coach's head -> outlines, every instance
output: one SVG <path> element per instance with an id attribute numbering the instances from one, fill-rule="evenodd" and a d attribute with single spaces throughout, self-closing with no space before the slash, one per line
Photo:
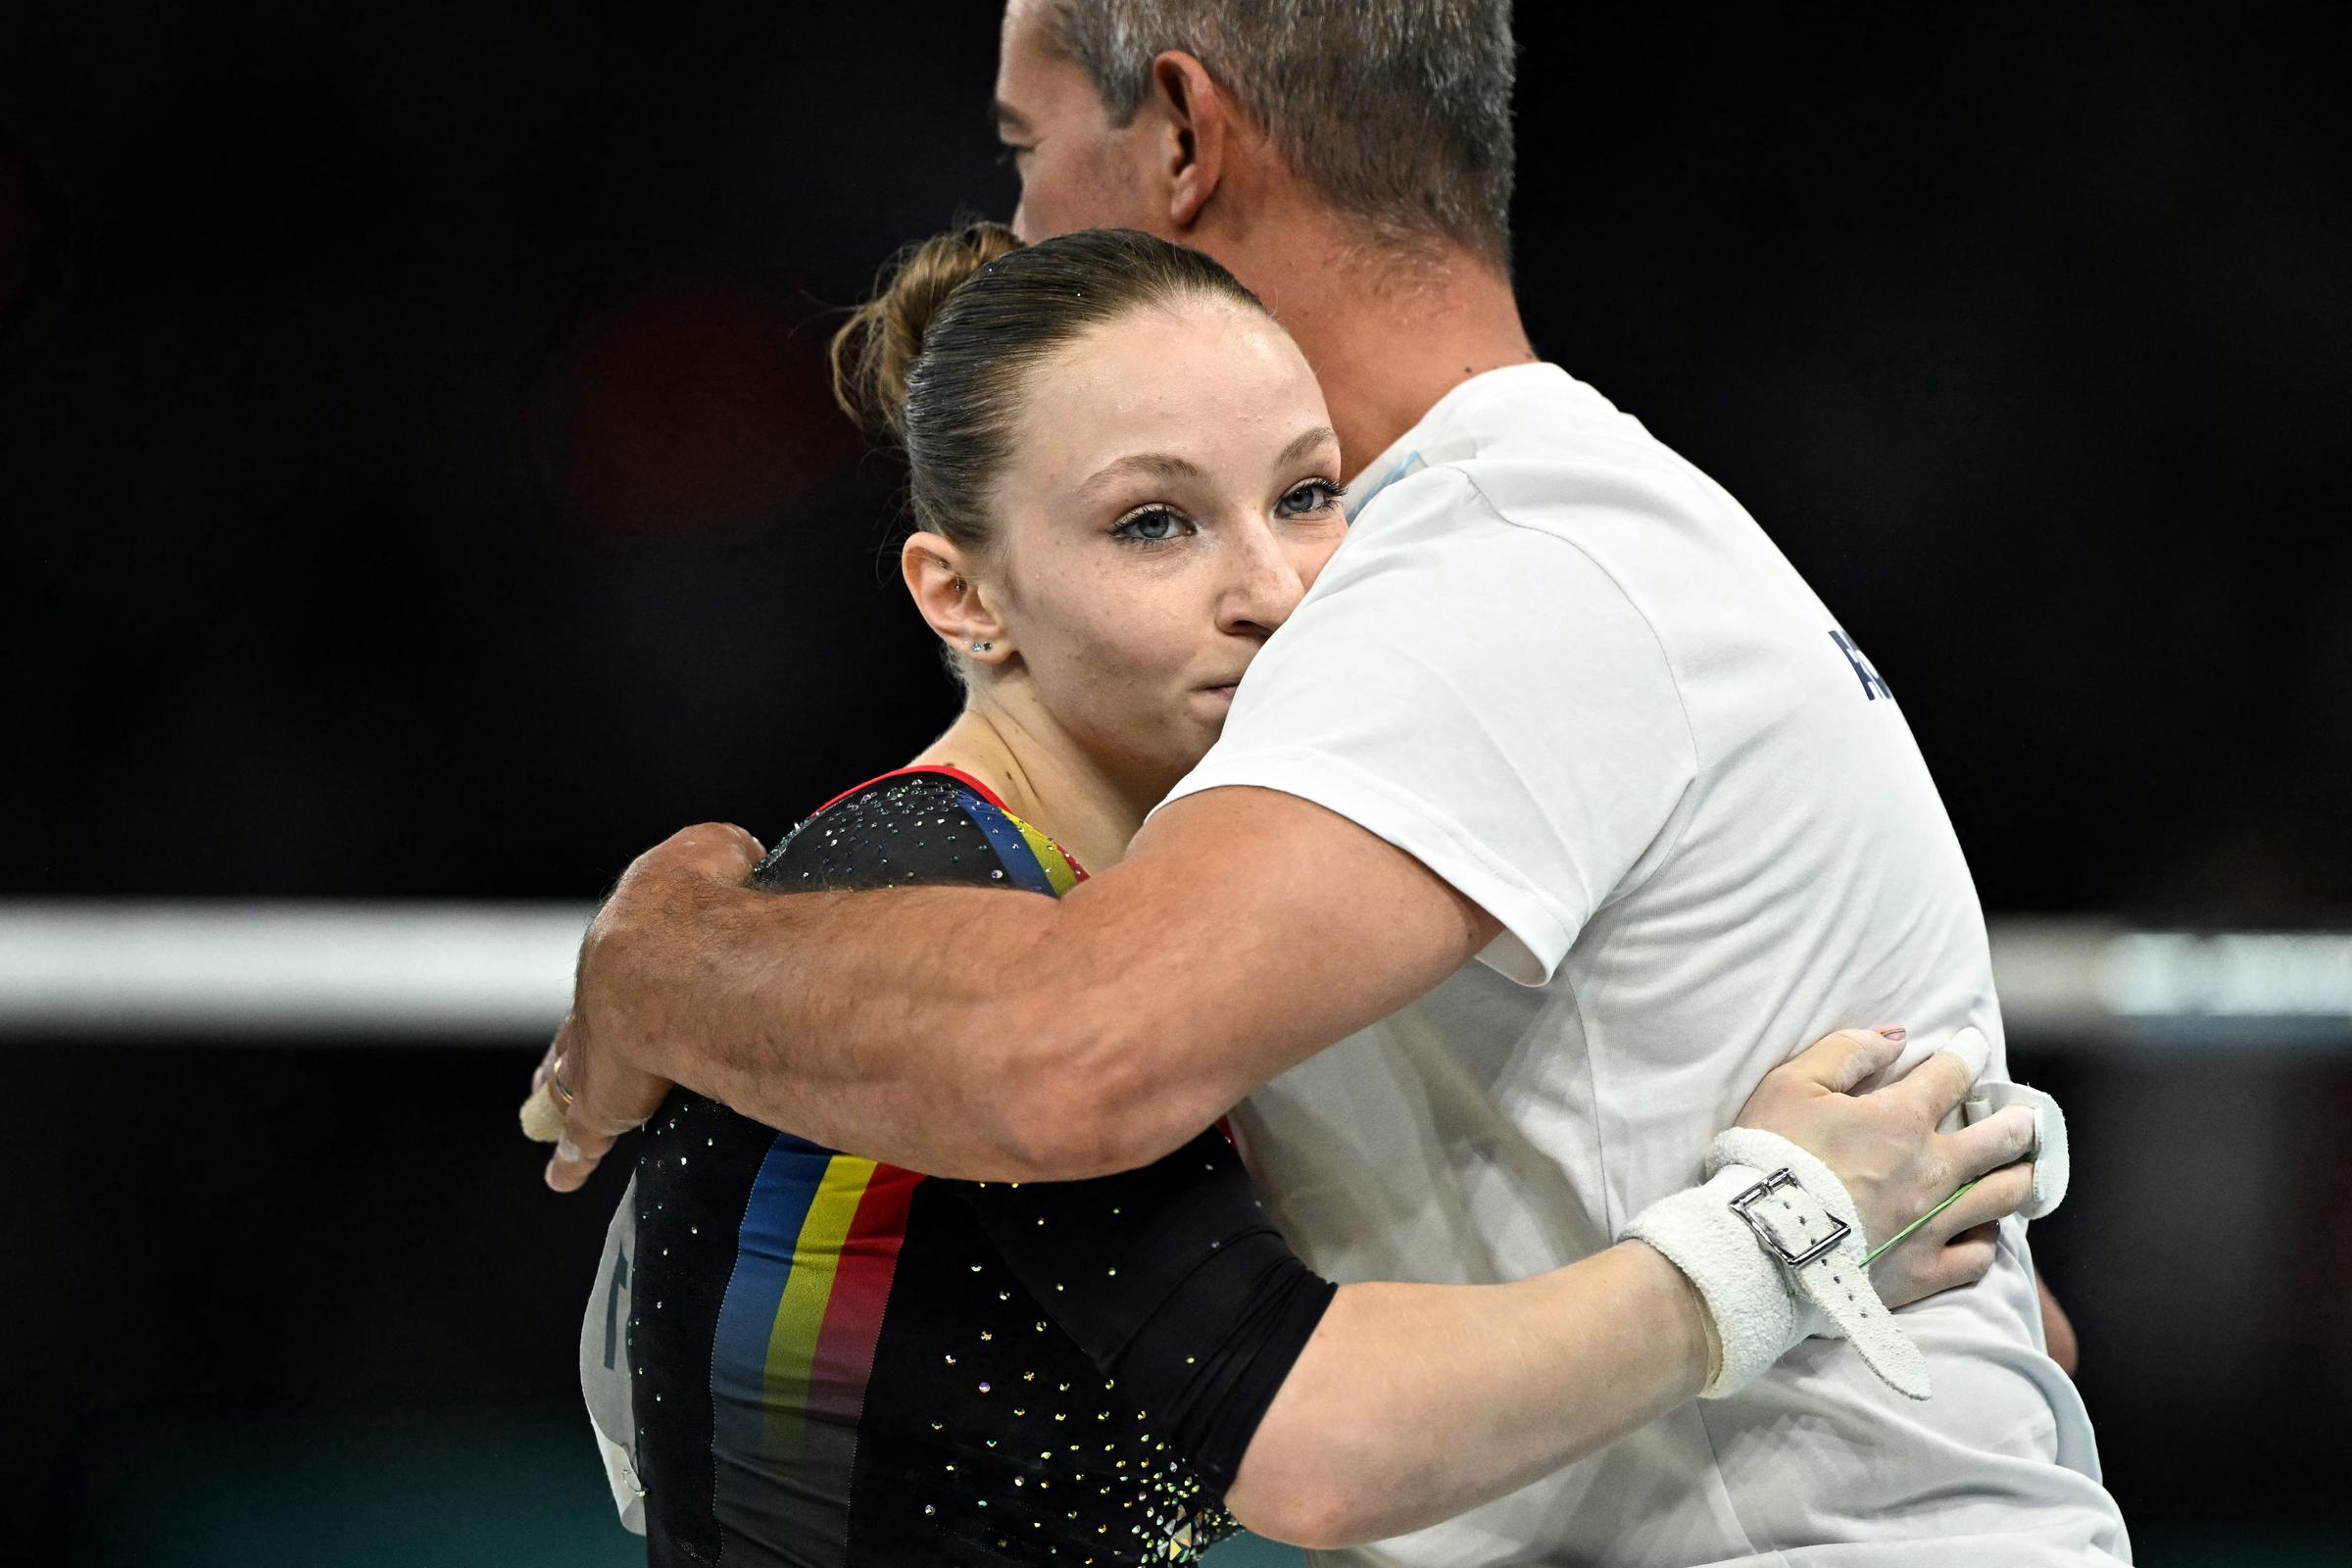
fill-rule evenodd
<path id="1" fill-rule="evenodd" d="M 1010 0 L 1004 17 L 995 114 L 1023 184 L 1013 228 L 1026 241 L 1094 225 L 1134 227 L 1205 250 L 1271 300 L 1294 292 L 1284 284 L 1333 265 L 1383 275 L 1474 267 L 1508 275 L 1507 212 L 1514 167 L 1510 102 L 1515 61 L 1507 0 Z"/>

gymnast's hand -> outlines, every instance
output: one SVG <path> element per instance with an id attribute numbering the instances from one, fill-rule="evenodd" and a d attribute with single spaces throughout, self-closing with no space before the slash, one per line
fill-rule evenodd
<path id="1" fill-rule="evenodd" d="M 521 1113 L 527 1135 L 557 1145 L 544 1175 L 550 1188 L 568 1193 L 582 1186 L 618 1136 L 641 1125 L 660 1106 L 671 1085 L 643 1064 L 662 1026 L 649 1005 L 651 988 L 632 983 L 632 966 L 655 960 L 683 902 L 711 883 L 740 887 L 764 855 L 760 844 L 743 829 L 725 824 L 703 824 L 683 830 L 632 861 L 587 930 L 577 965 L 574 1002 L 533 1077 L 532 1093 Z"/>
<path id="2" fill-rule="evenodd" d="M 1959 1105 L 1974 1077 L 1966 1061 L 1947 1052 L 1926 1057 L 1902 1076 L 1872 1091 L 1854 1092 L 1900 1055 L 1904 1032 L 1854 1029 L 1828 1036 L 1764 1077 L 1737 1121 L 1783 1135 L 1820 1158 L 1845 1185 L 1863 1218 L 1866 1248 L 1875 1248 L 1932 1210 L 1965 1183 L 1976 1185 L 1873 1264 L 1872 1281 L 1889 1307 L 1982 1279 L 1994 1259 L 1994 1222 L 2017 1209 L 2030 1197 L 2034 1120 L 2030 1110 L 2014 1106 L 1955 1132 L 1940 1132 L 1937 1126 Z"/>

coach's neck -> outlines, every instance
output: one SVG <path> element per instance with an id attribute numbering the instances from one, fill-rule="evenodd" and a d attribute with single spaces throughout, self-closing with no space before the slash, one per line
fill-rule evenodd
<path id="1" fill-rule="evenodd" d="M 1293 336 L 1319 377 L 1338 435 L 1349 482 L 1458 384 L 1491 369 L 1537 362 L 1508 281 L 1471 251 L 1449 241 L 1408 251 L 1372 252 L 1370 247 L 1321 237 L 1338 231 L 1331 219 L 1314 233 L 1322 255 L 1298 255 L 1299 244 L 1284 247 L 1293 254 L 1238 274 L 1261 296 Z"/>
<path id="2" fill-rule="evenodd" d="M 1369 238 L 1364 223 L 1339 213 L 1279 175 L 1247 192 L 1226 191 L 1203 207 L 1194 231 L 1177 236 L 1216 257 L 1264 302 L 1297 341 L 1321 381 L 1350 480 L 1463 380 L 1492 369 L 1537 362 L 1508 278 L 1468 247 L 1446 237 L 1395 242 Z"/>
<path id="3" fill-rule="evenodd" d="M 1217 259 L 1261 300 L 1292 334 L 1319 377 L 1350 479 L 1454 388 L 1477 373 L 1538 360 L 1522 323 L 1506 269 L 1411 214 L 1385 224 L 1341 210 L 1293 167 L 1274 137 L 1189 55 L 1171 50 L 1153 62 L 1152 94 L 1119 142 L 1130 159 L 1122 171 L 1146 226 Z"/>

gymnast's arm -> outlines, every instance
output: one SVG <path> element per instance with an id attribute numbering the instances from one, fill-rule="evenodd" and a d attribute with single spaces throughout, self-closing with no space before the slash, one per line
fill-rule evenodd
<path id="1" fill-rule="evenodd" d="M 1661 1254 L 1635 1241 L 1532 1279 L 1497 1285 L 1355 1284 L 1336 1288 L 1311 1273 L 1268 1221 L 1231 1145 L 1213 1130 L 1145 1169 L 1079 1183 L 959 1185 L 1005 1263 L 1049 1311 L 1250 1530 L 1298 1544 L 1331 1548 L 1417 1530 L 1515 1490 L 1602 1446 L 1695 1395 L 1709 1372 L 1709 1326 L 1699 1298 Z M 2029 1195 L 2031 1167 L 2008 1164 L 2028 1132 L 1986 1123 L 1951 1148 L 1965 1171 L 1984 1178 L 1880 1262 L 1872 1282 L 1894 1304 L 1980 1278 L 1994 1258 L 1989 1223 Z M 1853 1107 L 1836 1086 L 1858 1084 L 1892 1058 L 1894 1044 L 1851 1031 L 1827 1038 L 1766 1077 L 1740 1119 L 1801 1131 L 1809 1115 Z M 1910 1113 L 1880 1131 L 1880 1160 L 1912 1149 L 1967 1089 L 1967 1069 L 1940 1056 L 1878 1094 Z"/>
<path id="2" fill-rule="evenodd" d="M 1673 1265 L 1636 1242 L 1532 1281 L 1494 1286 L 1332 1285 L 1309 1271 L 1266 1218 L 1228 1140 L 1213 1130 L 1145 1169 L 1079 1183 L 956 1184 L 1009 1269 L 1147 1418 L 1151 1439 L 1168 1444 L 1249 1530 L 1300 1546 L 1336 1547 L 1422 1527 L 1501 1494 L 1589 1452 L 1697 1393 L 1708 1369 L 1704 1308 Z"/>
<path id="3" fill-rule="evenodd" d="M 1689 1283 L 1660 1253 L 1631 1241 L 1550 1273 L 1512 1283 L 1471 1286 L 1373 1283 L 1342 1286 L 1267 1411 L 1226 1494 L 1227 1508 L 1253 1533 L 1309 1548 L 1336 1548 L 1419 1530 L 1516 1490 L 1607 1445 L 1697 1395 L 1710 1366 L 1704 1312 Z"/>
<path id="4" fill-rule="evenodd" d="M 1142 1165 L 1173 1151 L 1265 1080 L 1419 996 L 1479 953 L 1499 924 L 1413 858 L 1336 813 L 1280 792 L 1225 787 L 1179 800 L 1147 822 L 1126 858 L 1057 900 L 954 887 L 782 896 L 742 888 L 760 847 L 738 828 L 692 828 L 643 856 L 622 878 L 583 943 L 574 1008 L 551 1050 L 574 1098 L 549 1180 L 576 1188 L 618 1133 L 650 1113 L 671 1080 L 809 1140 L 938 1174 L 991 1180 L 1070 1180 Z"/>

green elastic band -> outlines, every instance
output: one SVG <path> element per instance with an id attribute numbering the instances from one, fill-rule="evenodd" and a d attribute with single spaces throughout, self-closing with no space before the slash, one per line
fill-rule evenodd
<path id="1" fill-rule="evenodd" d="M 1880 1256 L 1912 1235 L 1942 1212 L 1977 1184 L 1974 1179 L 1963 1185 L 1940 1202 L 1867 1254 L 1863 1262 L 1866 1268 L 1875 1263 Z"/>

